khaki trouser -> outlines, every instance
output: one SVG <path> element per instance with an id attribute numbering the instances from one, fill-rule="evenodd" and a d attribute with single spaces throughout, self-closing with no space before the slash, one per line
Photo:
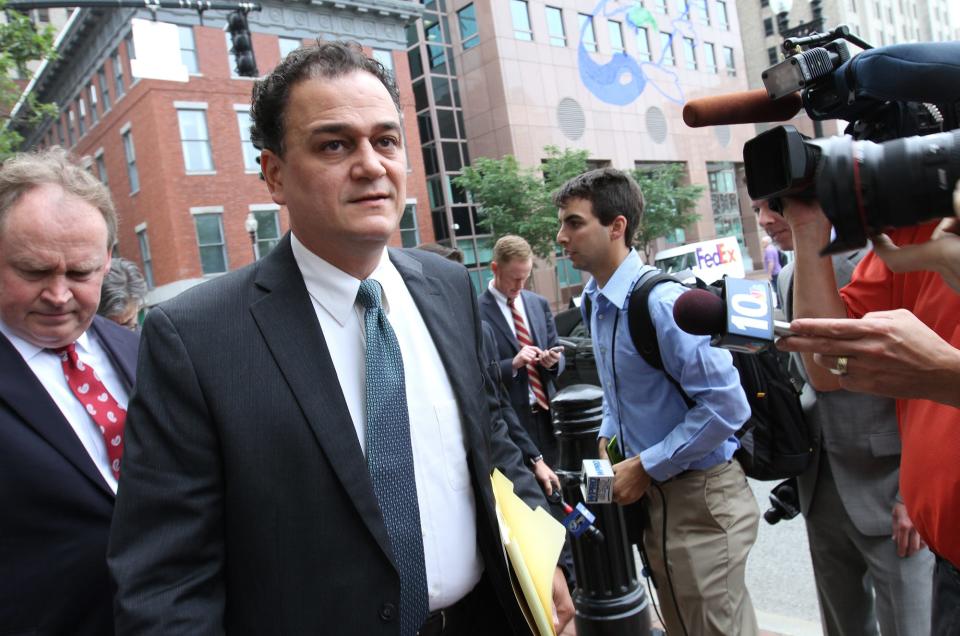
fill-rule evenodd
<path id="1" fill-rule="evenodd" d="M 644 532 L 644 544 L 660 602 L 660 610 L 670 636 L 683 636 L 684 632 L 678 617 L 678 610 L 688 636 L 750 636 L 758 634 L 756 616 L 745 583 L 745 571 L 747 556 L 757 537 L 759 509 L 739 462 L 731 461 L 706 470 L 692 470 L 659 485 L 652 484 L 645 497 L 649 516 Z M 663 551 L 664 523 L 666 523 L 666 545 L 670 577 L 664 568 Z"/>

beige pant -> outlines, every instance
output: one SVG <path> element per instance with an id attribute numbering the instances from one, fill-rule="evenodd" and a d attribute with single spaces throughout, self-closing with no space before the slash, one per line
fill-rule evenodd
<path id="1" fill-rule="evenodd" d="M 644 544 L 660 601 L 660 610 L 670 636 L 732 636 L 750 636 L 758 634 L 756 616 L 745 583 L 745 571 L 747 556 L 757 537 L 759 510 L 739 462 L 731 461 L 706 470 L 694 470 L 659 485 L 652 485 L 645 496 L 650 518 L 644 530 Z M 669 579 L 664 566 L 663 553 L 664 523 L 669 567 Z M 681 626 L 677 608 L 686 631 Z"/>

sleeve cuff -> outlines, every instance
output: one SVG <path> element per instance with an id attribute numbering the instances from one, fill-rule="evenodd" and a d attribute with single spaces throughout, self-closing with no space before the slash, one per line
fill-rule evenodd
<path id="1" fill-rule="evenodd" d="M 648 474 L 656 481 L 662 482 L 667 480 L 683 471 L 684 467 L 678 465 L 673 462 L 667 457 L 663 455 L 662 449 L 662 445 L 658 444 L 643 451 L 639 454 L 641 463 Z"/>

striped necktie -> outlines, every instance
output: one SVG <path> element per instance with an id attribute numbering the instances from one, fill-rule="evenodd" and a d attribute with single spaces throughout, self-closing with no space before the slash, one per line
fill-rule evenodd
<path id="1" fill-rule="evenodd" d="M 533 362 L 526 365 L 529 386 L 534 395 L 537 404 L 541 409 L 545 411 L 549 410 L 549 404 L 538 367 Z M 519 310 L 515 303 L 515 298 L 508 298 L 507 303 L 511 311 L 516 333 L 517 339 L 521 347 L 526 346 L 534 346 L 531 335 Z"/>

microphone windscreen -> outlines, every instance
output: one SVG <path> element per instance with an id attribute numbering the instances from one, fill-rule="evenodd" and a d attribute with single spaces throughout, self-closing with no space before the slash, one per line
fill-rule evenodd
<path id="1" fill-rule="evenodd" d="M 704 289 L 692 289 L 683 293 L 676 299 L 673 309 L 674 320 L 680 328 L 690 334 L 697 335 L 711 336 L 724 333 L 726 325 L 726 314 L 724 301 L 716 295 Z"/>
<path id="2" fill-rule="evenodd" d="M 799 112 L 803 105 L 800 93 L 792 93 L 773 101 L 764 89 L 755 90 L 724 94 L 690 100 L 684 105 L 682 114 L 685 124 L 690 127 L 767 122 L 779 122 L 789 120 Z"/>

